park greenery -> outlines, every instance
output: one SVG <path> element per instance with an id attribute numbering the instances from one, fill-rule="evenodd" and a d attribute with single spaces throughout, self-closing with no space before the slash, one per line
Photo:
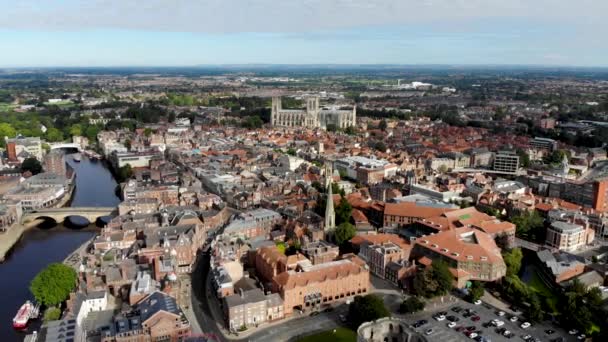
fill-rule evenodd
<path id="1" fill-rule="evenodd" d="M 356 296 L 351 304 L 350 303 L 348 314 L 348 320 L 351 325 L 355 329 L 365 322 L 376 320 L 380 318 L 391 316 L 384 304 L 383 299 L 379 296 L 372 294 L 364 296 Z"/>
<path id="2" fill-rule="evenodd" d="M 37 274 L 30 284 L 30 290 L 36 300 L 40 303 L 48 307 L 53 306 L 57 306 L 67 299 L 70 293 L 76 285 L 77 279 L 76 271 L 70 267 L 60 263 L 52 263 Z"/>
<path id="3" fill-rule="evenodd" d="M 431 267 L 427 267 L 422 271 L 416 273 L 413 280 L 413 293 L 422 297 L 430 298 L 447 294 L 453 288 L 453 277 L 446 262 L 438 259 L 432 262 Z"/>

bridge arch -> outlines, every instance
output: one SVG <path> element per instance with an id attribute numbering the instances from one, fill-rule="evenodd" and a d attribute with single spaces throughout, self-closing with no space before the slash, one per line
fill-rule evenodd
<path id="1" fill-rule="evenodd" d="M 51 150 L 58 149 L 75 149 L 79 151 L 80 153 L 82 150 L 82 149 L 80 144 L 72 143 L 54 143 L 56 144 L 51 144 L 49 145 Z"/>
<path id="2" fill-rule="evenodd" d="M 29 222 L 42 217 L 47 217 L 52 219 L 59 223 L 63 223 L 68 217 L 75 216 L 81 217 L 87 220 L 91 223 L 96 223 L 99 218 L 110 216 L 117 216 L 117 209 L 113 207 L 68 207 L 66 208 L 51 208 L 41 209 L 23 214 L 22 218 L 22 222 Z"/>

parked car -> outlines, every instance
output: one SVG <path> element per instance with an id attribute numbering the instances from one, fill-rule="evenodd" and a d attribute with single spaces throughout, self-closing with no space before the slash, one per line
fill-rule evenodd
<path id="1" fill-rule="evenodd" d="M 522 329 L 526 329 L 530 327 L 532 325 L 528 322 L 525 322 L 520 325 L 520 326 Z"/>
<path id="2" fill-rule="evenodd" d="M 512 316 L 510 319 L 511 322 L 516 322 L 518 321 L 518 317 L 516 316 Z"/>
<path id="3" fill-rule="evenodd" d="M 459 318 L 455 316 L 451 315 L 447 316 L 446 315 L 446 319 L 450 321 L 451 322 L 458 322 L 459 320 Z"/>
<path id="4" fill-rule="evenodd" d="M 576 335 L 578 334 L 578 330 L 574 329 L 570 330 L 568 333 L 571 335 Z"/>
<path id="5" fill-rule="evenodd" d="M 431 329 L 427 329 L 425 332 L 426 335 L 431 335 L 434 331 L 432 328 Z"/>
<path id="6" fill-rule="evenodd" d="M 505 315 L 505 312 L 503 311 L 498 311 L 497 314 L 500 318 L 501 317 Z"/>
<path id="7" fill-rule="evenodd" d="M 481 319 L 480 316 L 474 316 L 470 318 L 472 319 L 471 320 L 475 322 L 479 321 Z"/>
<path id="8" fill-rule="evenodd" d="M 478 300 L 474 301 L 474 304 L 477 305 L 481 305 L 482 303 L 482 301 L 481 300 Z"/>
<path id="9" fill-rule="evenodd" d="M 455 322 L 451 322 L 447 324 L 448 328 L 452 328 L 456 327 L 457 324 Z"/>

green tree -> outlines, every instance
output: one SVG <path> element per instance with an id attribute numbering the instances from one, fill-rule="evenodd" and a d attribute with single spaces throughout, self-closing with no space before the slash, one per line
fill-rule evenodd
<path id="1" fill-rule="evenodd" d="M 151 128 L 145 128 L 144 130 L 144 134 L 146 137 L 150 137 L 153 132 Z"/>
<path id="2" fill-rule="evenodd" d="M 349 307 L 348 318 L 351 325 L 355 328 L 359 327 L 362 323 L 379 319 L 379 318 L 391 316 L 389 312 L 385 306 L 382 298 L 376 295 L 371 294 L 364 296 L 356 296 L 353 303 Z"/>
<path id="3" fill-rule="evenodd" d="M 374 144 L 374 148 L 379 151 L 382 152 L 386 152 L 387 150 L 387 148 L 384 142 L 380 141 L 378 141 Z"/>
<path id="4" fill-rule="evenodd" d="M 346 223 L 350 222 L 351 214 L 352 216 L 352 205 L 345 199 L 347 198 L 342 197 L 338 206 L 335 207 L 336 220 L 336 224 Z"/>
<path id="5" fill-rule="evenodd" d="M 483 295 L 485 291 L 482 282 L 478 281 L 473 281 L 472 285 L 469 289 L 469 299 L 472 303 L 473 302 L 480 299 Z"/>
<path id="6" fill-rule="evenodd" d="M 129 150 L 130 152 L 132 144 L 130 139 L 126 139 L 124 144 L 128 151 Z"/>
<path id="7" fill-rule="evenodd" d="M 7 123 L 0 123 L 0 146 L 4 147 L 6 142 L 5 141 L 5 137 L 12 138 L 16 137 L 16 131 L 12 125 Z"/>
<path id="8" fill-rule="evenodd" d="M 380 121 L 379 125 L 379 129 L 383 131 L 386 131 L 387 127 L 387 123 L 384 119 Z"/>
<path id="9" fill-rule="evenodd" d="M 334 236 L 336 243 L 340 246 L 341 246 L 349 241 L 356 235 L 356 231 L 355 227 L 351 224 L 347 222 L 342 222 L 334 231 Z"/>
<path id="10" fill-rule="evenodd" d="M 77 275 L 74 269 L 61 263 L 52 263 L 35 276 L 30 285 L 30 291 L 38 302 L 46 306 L 57 306 L 59 305 L 68 298 L 70 292 L 76 287 Z"/>
<path id="11" fill-rule="evenodd" d="M 69 134 L 72 136 L 82 136 L 83 132 L 82 126 L 79 124 L 74 124 L 70 127 L 69 132 Z"/>
<path id="12" fill-rule="evenodd" d="M 63 139 L 63 133 L 59 130 L 55 128 L 49 128 L 46 133 L 46 139 L 51 142 L 55 142 L 62 141 Z"/>
<path id="13" fill-rule="evenodd" d="M 438 287 L 438 283 L 434 278 L 430 268 L 427 268 L 422 271 L 417 272 L 414 277 L 412 287 L 413 292 L 417 295 L 429 298 L 433 297 L 437 291 Z"/>
<path id="14" fill-rule="evenodd" d="M 85 135 L 91 142 L 96 141 L 97 137 L 98 132 L 99 134 L 100 129 L 99 127 L 95 125 L 90 125 L 92 126 L 88 126 L 85 131 Z"/>
<path id="15" fill-rule="evenodd" d="M 528 153 L 521 149 L 517 149 L 516 152 L 519 157 L 520 165 L 521 167 L 526 168 L 530 166 L 530 157 Z"/>
<path id="16" fill-rule="evenodd" d="M 436 295 L 443 295 L 447 293 L 452 290 L 453 286 L 453 281 L 454 279 L 452 273 L 450 272 L 448 264 L 442 260 L 437 259 L 432 262 L 432 269 L 433 278 L 436 279 L 438 285 Z"/>
<path id="17" fill-rule="evenodd" d="M 30 157 L 31 158 L 27 158 L 22 162 L 21 167 L 21 172 L 25 172 L 28 171 L 32 173 L 34 175 L 38 174 L 43 171 L 41 170 L 43 169 L 41 164 L 36 158 Z"/>
<path id="18" fill-rule="evenodd" d="M 131 178 L 133 174 L 133 172 L 132 168 L 130 164 L 126 164 L 118 169 L 118 177 L 120 182 L 123 182 Z"/>
<path id="19" fill-rule="evenodd" d="M 502 254 L 503 255 L 503 259 L 506 265 L 507 269 L 506 276 L 517 276 L 521 268 L 522 258 L 523 260 L 523 254 L 521 248 L 515 248 Z"/>
<path id="20" fill-rule="evenodd" d="M 45 310 L 43 321 L 46 322 L 52 321 L 60 319 L 61 315 L 62 312 L 60 308 L 54 307 L 50 307 Z"/>
<path id="21" fill-rule="evenodd" d="M 443 174 L 447 172 L 448 171 L 448 167 L 444 164 L 442 164 L 442 166 L 441 164 L 437 170 L 440 174 Z"/>
<path id="22" fill-rule="evenodd" d="M 421 311 L 423 310 L 425 306 L 425 302 L 420 299 L 419 297 L 415 296 L 411 296 L 400 304 L 399 311 L 400 313 L 405 314 L 409 314 Z"/>
<path id="23" fill-rule="evenodd" d="M 536 211 L 530 211 L 517 216 L 511 218 L 511 222 L 516 225 L 516 232 L 517 236 L 530 240 L 537 242 L 543 241 L 545 232 L 544 225 L 544 220 L 542 216 Z"/>
<path id="24" fill-rule="evenodd" d="M 533 292 L 531 292 L 527 299 L 529 306 L 526 311 L 528 316 L 531 320 L 536 322 L 544 320 L 543 319 L 544 313 L 543 313 L 541 300 L 537 294 Z"/>

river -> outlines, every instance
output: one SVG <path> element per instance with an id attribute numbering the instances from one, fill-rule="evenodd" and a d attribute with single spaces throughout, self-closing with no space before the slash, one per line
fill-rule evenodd
<path id="1" fill-rule="evenodd" d="M 0 264 L 0 292 L 2 299 L 0 306 L 0 341 L 22 341 L 26 333 L 15 331 L 12 327 L 12 319 L 20 306 L 28 299 L 33 299 L 29 289 L 29 283 L 37 273 L 50 263 L 55 262 L 61 262 L 72 252 L 96 233 L 98 229 L 93 225 L 80 229 L 69 229 L 62 225 L 58 225 L 50 229 L 34 228 L 27 231 L 15 247 L 4 263 Z M 67 162 L 76 170 L 76 185 L 71 206 L 116 206 L 120 201 L 115 194 L 116 182 L 107 168 L 99 161 L 91 161 L 83 156 L 82 161 L 78 163 L 74 162 L 71 155 L 66 155 Z M 30 331 L 39 329 L 39 322 L 30 325 Z"/>

